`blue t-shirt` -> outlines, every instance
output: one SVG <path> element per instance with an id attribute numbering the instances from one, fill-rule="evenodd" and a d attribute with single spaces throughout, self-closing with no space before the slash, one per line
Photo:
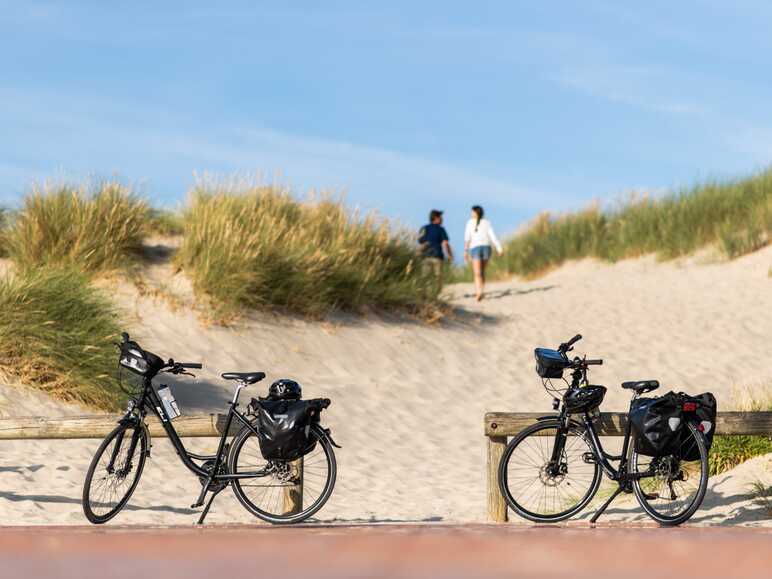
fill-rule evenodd
<path id="1" fill-rule="evenodd" d="M 418 241 L 423 245 L 423 255 L 427 257 L 433 257 L 443 259 L 444 256 L 443 252 L 442 243 L 449 240 L 446 230 L 439 224 L 431 223 L 421 228 Z"/>

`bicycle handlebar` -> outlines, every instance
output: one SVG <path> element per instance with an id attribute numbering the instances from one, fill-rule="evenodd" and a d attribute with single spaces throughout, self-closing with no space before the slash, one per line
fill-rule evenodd
<path id="1" fill-rule="evenodd" d="M 561 344 L 558 349 L 559 351 L 565 353 L 571 350 L 571 346 L 583 338 L 581 334 L 577 334 L 567 342 Z"/>
<path id="2" fill-rule="evenodd" d="M 202 363 L 178 363 L 178 367 L 179 366 L 183 368 L 196 369 L 202 369 L 203 366 Z"/>

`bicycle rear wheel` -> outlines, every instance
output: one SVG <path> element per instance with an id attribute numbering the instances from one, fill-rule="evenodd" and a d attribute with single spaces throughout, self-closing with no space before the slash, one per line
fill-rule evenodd
<path id="1" fill-rule="evenodd" d="M 708 455 L 703 436 L 692 423 L 687 423 L 689 435 L 682 438 L 678 451 L 673 455 L 654 458 L 637 454 L 633 449 L 630 462 L 631 472 L 639 474 L 653 472 L 653 476 L 633 480 L 633 487 L 637 500 L 647 514 L 663 526 L 672 526 L 679 525 L 688 520 L 696 511 L 703 501 L 707 487 L 708 477 Z M 699 459 L 689 461 L 679 458 L 697 452 Z"/>
<path id="2" fill-rule="evenodd" d="M 141 425 L 120 424 L 106 437 L 99 447 L 91 463 L 84 483 L 82 504 L 85 516 L 91 523 L 100 524 L 107 522 L 120 512 L 128 502 L 138 483 L 144 467 L 147 451 L 147 434 Z"/>
<path id="3" fill-rule="evenodd" d="M 233 480 L 232 487 L 237 498 L 246 509 L 259 518 L 274 524 L 290 524 L 300 522 L 310 517 L 322 508 L 331 495 L 335 483 L 337 470 L 333 449 L 328 438 L 318 426 L 313 426 L 308 434 L 318 442 L 313 451 L 294 461 L 268 461 L 263 458 L 257 437 L 251 429 L 245 427 L 234 439 L 228 461 L 229 472 L 234 474 L 267 471 L 265 476 Z"/>
<path id="4" fill-rule="evenodd" d="M 551 466 L 550 462 L 556 438 L 561 428 L 558 420 L 544 420 L 523 430 L 510 441 L 502 457 L 499 468 L 499 488 L 507 503 L 518 515 L 535 522 L 557 522 L 567 519 L 581 511 L 590 501 L 597 491 L 601 481 L 601 469 L 595 460 L 591 444 L 584 429 L 573 425 L 566 434 L 565 446 L 558 465 Z"/>

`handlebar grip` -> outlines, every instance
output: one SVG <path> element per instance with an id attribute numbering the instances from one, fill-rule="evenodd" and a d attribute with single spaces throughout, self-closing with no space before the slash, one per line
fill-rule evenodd
<path id="1" fill-rule="evenodd" d="M 201 363 L 179 363 L 178 365 L 183 368 L 196 369 L 202 369 L 202 366 L 203 367 Z"/>
<path id="2" fill-rule="evenodd" d="M 571 346 L 578 341 L 582 339 L 582 335 L 581 334 L 577 334 L 570 340 L 565 344 L 570 347 Z"/>
<path id="3" fill-rule="evenodd" d="M 122 343 L 126 344 L 129 340 L 129 335 L 127 332 L 123 332 L 121 333 Z"/>
<path id="4" fill-rule="evenodd" d="M 601 365 L 603 364 L 603 360 L 601 359 L 588 359 L 583 362 L 587 365 Z"/>

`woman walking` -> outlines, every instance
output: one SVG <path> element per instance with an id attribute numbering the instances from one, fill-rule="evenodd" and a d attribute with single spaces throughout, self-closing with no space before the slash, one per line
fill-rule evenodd
<path id="1" fill-rule="evenodd" d="M 491 246 L 495 246 L 498 254 L 503 255 L 503 249 L 497 238 L 489 221 L 483 218 L 485 212 L 481 206 L 475 205 L 472 209 L 471 219 L 467 223 L 465 231 L 465 262 L 471 258 L 476 290 L 476 300 L 480 302 L 483 298 L 485 279 L 485 270 L 492 253 Z"/>

